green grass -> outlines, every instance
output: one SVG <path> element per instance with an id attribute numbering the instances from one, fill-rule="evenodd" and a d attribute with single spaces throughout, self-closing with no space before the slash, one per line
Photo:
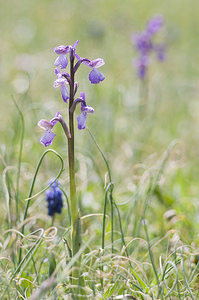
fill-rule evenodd
<path id="1" fill-rule="evenodd" d="M 198 151 L 199 147 L 198 122 L 199 35 L 198 2 L 193 0 L 160 1 L 154 0 L 94 1 L 46 1 L 7 1 L 1 3 L 0 20 L 1 45 L 0 54 L 1 69 L 0 106 L 1 127 L 0 172 L 0 299 L 74 299 L 75 294 L 80 294 L 82 299 L 147 299 L 197 299 L 199 295 L 198 263 L 199 247 L 198 229 L 199 193 L 198 175 L 199 163 Z M 47 152 L 41 164 L 32 191 L 31 186 L 39 160 L 45 150 L 39 142 L 42 133 L 36 124 L 42 118 L 51 119 L 59 109 L 66 119 L 67 111 L 58 90 L 53 88 L 55 55 L 52 50 L 58 44 L 73 44 L 77 39 L 81 40 L 76 51 L 83 57 L 91 58 L 102 57 L 106 63 L 102 71 L 106 77 L 105 81 L 96 87 L 88 82 L 88 70 L 83 65 L 77 76 L 80 85 L 79 92 L 85 91 L 87 104 L 95 108 L 95 115 L 89 115 L 87 124 L 92 135 L 87 130 L 75 132 L 76 160 L 76 173 L 78 196 L 81 202 L 82 238 L 81 252 L 71 259 L 70 250 L 70 212 L 68 208 L 69 186 L 67 156 L 67 144 L 59 125 L 55 129 L 56 137 L 52 147 L 64 162 L 63 171 L 58 156 L 52 151 Z M 138 104 L 140 83 L 131 64 L 136 55 L 130 40 L 132 32 L 142 30 L 148 19 L 157 13 L 165 16 L 165 37 L 168 42 L 167 59 L 163 64 L 153 63 L 150 69 L 148 108 L 140 118 Z M 65 193 L 63 213 L 55 216 L 54 225 L 47 212 L 44 190 L 50 178 L 57 176 L 62 169 L 59 180 Z M 71 286 L 70 273 L 81 255 L 81 285 Z M 29 202 L 23 233 L 24 209 Z"/>

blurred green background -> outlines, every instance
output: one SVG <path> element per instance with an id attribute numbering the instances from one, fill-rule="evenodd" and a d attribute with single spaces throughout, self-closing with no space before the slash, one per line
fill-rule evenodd
<path id="1" fill-rule="evenodd" d="M 199 107 L 199 20 L 198 16 L 199 2 L 195 0 L 167 0 L 163 1 L 153 0 L 125 0 L 121 1 L 111 0 L 74 1 L 61 0 L 55 1 L 45 0 L 1 0 L 0 19 L 0 34 L 1 38 L 0 57 L 0 111 L 1 125 L 0 129 L 2 162 L 1 171 L 7 166 L 16 166 L 19 152 L 21 125 L 18 112 L 12 99 L 14 97 L 22 111 L 25 121 L 25 135 L 22 160 L 22 170 L 20 183 L 21 207 L 24 208 L 24 200 L 27 196 L 30 182 L 37 162 L 44 149 L 39 141 L 43 132 L 36 126 L 41 117 L 50 120 L 58 109 L 67 118 L 67 110 L 58 89 L 53 89 L 55 54 L 52 49 L 59 45 L 73 44 L 78 38 L 80 42 L 76 50 L 79 55 L 90 59 L 103 58 L 106 64 L 100 70 L 105 74 L 106 80 L 97 86 L 91 85 L 88 79 L 88 70 L 84 65 L 79 69 L 76 79 L 80 82 L 79 92 L 85 91 L 87 104 L 95 108 L 95 115 L 89 115 L 87 124 L 109 159 L 115 185 L 116 201 L 121 204 L 132 196 L 145 171 L 154 168 L 173 139 L 179 139 L 179 143 L 172 152 L 160 185 L 166 206 L 155 200 L 152 205 L 152 215 L 158 211 L 159 222 L 168 208 L 175 208 L 180 216 L 176 226 L 182 229 L 186 220 L 188 240 L 190 227 L 194 237 L 199 221 L 197 215 L 198 207 L 199 123 L 198 119 Z M 132 63 L 137 55 L 131 43 L 131 33 L 144 30 L 148 20 L 156 14 L 163 14 L 165 21 L 163 36 L 167 43 L 167 59 L 162 65 L 154 61 L 150 68 L 149 108 L 141 120 L 138 115 L 139 81 Z M 76 130 L 76 139 L 78 178 L 78 188 L 82 193 L 84 212 L 98 212 L 103 202 L 105 166 L 87 131 Z M 57 174 L 59 167 L 56 158 L 46 160 L 40 172 L 36 190 L 38 191 L 45 186 L 49 178 Z M 56 136 L 52 147 L 67 159 L 67 149 L 65 140 L 59 126 L 55 130 Z M 33 206 L 31 214 L 38 213 L 38 206 L 45 212 L 45 203 L 40 196 Z M 67 160 L 64 173 L 61 180 L 63 185 L 68 184 Z M 154 227 L 154 232 L 162 228 L 161 222 Z M 124 212 L 129 209 L 123 205 Z"/>

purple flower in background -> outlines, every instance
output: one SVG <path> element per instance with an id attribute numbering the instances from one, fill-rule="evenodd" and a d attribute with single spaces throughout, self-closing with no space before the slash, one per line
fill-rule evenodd
<path id="1" fill-rule="evenodd" d="M 79 130 L 84 129 L 85 129 L 86 125 L 87 115 L 87 113 L 92 113 L 90 114 L 94 113 L 94 109 L 91 107 L 86 105 L 85 97 L 85 93 L 83 91 L 80 95 L 80 97 L 83 101 L 81 103 L 81 113 L 77 118 L 78 124 L 78 128 Z"/>
<path id="2" fill-rule="evenodd" d="M 148 33 L 152 35 L 157 33 L 161 28 L 163 26 L 164 20 L 162 16 L 161 15 L 157 15 L 155 16 L 148 22 L 147 31 Z"/>
<path id="3" fill-rule="evenodd" d="M 49 183 L 50 184 L 51 184 L 50 188 L 45 192 L 46 196 L 46 200 L 48 203 L 47 208 L 48 206 L 48 215 L 50 216 L 54 216 L 55 213 L 61 213 L 62 207 L 63 209 L 62 191 L 59 187 L 59 184 L 57 180 L 53 183 L 52 184 L 50 183 L 54 181 L 54 179 L 51 179 Z"/>
<path id="4" fill-rule="evenodd" d="M 55 88 L 60 87 L 62 97 L 65 103 L 69 98 L 69 92 L 67 86 L 66 86 L 68 83 L 67 79 L 62 76 L 64 74 L 60 73 L 60 72 L 58 68 L 55 69 L 55 74 L 57 75 L 57 79 L 54 82 L 54 86 Z"/>
<path id="5" fill-rule="evenodd" d="M 135 61 L 134 65 L 136 66 L 137 70 L 138 77 L 143 80 L 146 76 L 147 74 L 147 70 L 150 63 L 150 59 L 149 59 L 152 52 L 156 53 L 156 57 L 159 61 L 163 61 L 165 58 L 165 45 L 161 44 L 157 44 L 154 40 L 154 35 L 162 28 L 163 24 L 163 17 L 160 15 L 156 15 L 149 21 L 146 30 L 140 33 L 134 34 L 133 33 L 132 40 L 132 41 L 136 48 L 139 54 L 139 56 Z"/>
<path id="6" fill-rule="evenodd" d="M 134 61 L 134 65 L 136 66 L 139 78 L 144 79 L 146 75 L 147 68 L 149 65 L 150 61 L 148 56 L 141 56 Z"/>
<path id="7" fill-rule="evenodd" d="M 132 40 L 138 51 L 139 52 L 143 55 L 145 55 L 149 53 L 149 52 L 152 48 L 152 43 L 150 37 L 150 36 L 147 32 L 143 32 L 139 34 L 133 34 L 132 39 Z"/>
<path id="8" fill-rule="evenodd" d="M 59 110 L 56 114 L 55 118 L 54 118 L 50 121 L 43 119 L 38 122 L 38 126 L 43 129 L 46 130 L 40 141 L 40 143 L 44 145 L 46 147 L 52 144 L 54 138 L 56 135 L 50 130 L 57 124 L 58 120 L 59 122 L 58 117 L 62 115 L 60 114 Z"/>
<path id="9" fill-rule="evenodd" d="M 155 45 L 153 50 L 155 51 L 157 59 L 160 61 L 164 61 L 165 59 L 165 49 L 166 49 L 165 45 Z"/>

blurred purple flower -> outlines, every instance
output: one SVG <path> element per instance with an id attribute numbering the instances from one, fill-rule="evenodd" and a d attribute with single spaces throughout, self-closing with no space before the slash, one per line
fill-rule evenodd
<path id="1" fill-rule="evenodd" d="M 50 130 L 57 124 L 58 120 L 58 117 L 62 115 L 61 114 L 58 110 L 54 118 L 50 121 L 43 119 L 38 122 L 38 126 L 43 129 L 46 130 L 40 141 L 40 143 L 44 145 L 46 147 L 52 144 L 54 138 L 56 135 Z"/>
<path id="2" fill-rule="evenodd" d="M 159 15 L 154 16 L 149 22 L 148 21 L 147 32 L 152 35 L 157 33 L 161 28 L 163 25 L 164 21 L 163 16 Z"/>
<path id="3" fill-rule="evenodd" d="M 84 129 L 85 129 L 86 125 L 87 115 L 87 113 L 92 113 L 90 114 L 94 113 L 94 109 L 91 107 L 86 105 L 85 97 L 85 93 L 83 91 L 80 95 L 80 97 L 83 101 L 81 103 L 81 113 L 77 118 L 78 124 L 78 128 L 79 130 Z"/>
<path id="4" fill-rule="evenodd" d="M 140 33 L 133 34 L 132 37 L 132 41 L 136 48 L 139 54 L 139 56 L 135 61 L 134 65 L 136 66 L 139 78 L 144 79 L 146 76 L 148 67 L 150 62 L 149 59 L 151 53 L 154 52 L 156 53 L 156 56 L 159 61 L 163 61 L 165 58 L 165 45 L 161 44 L 156 44 L 153 39 L 153 36 L 160 30 L 163 25 L 163 17 L 160 15 L 156 15 L 149 21 L 146 30 Z"/>
<path id="5" fill-rule="evenodd" d="M 155 45 L 154 48 L 154 50 L 156 54 L 158 60 L 160 61 L 164 61 L 165 59 L 166 52 L 166 48 L 165 45 Z"/>
<path id="6" fill-rule="evenodd" d="M 150 60 L 148 56 L 141 56 L 134 61 L 134 65 L 136 66 L 139 78 L 144 79 L 146 75 L 147 67 L 149 66 Z"/>
<path id="7" fill-rule="evenodd" d="M 67 101 L 69 98 L 69 92 L 67 86 L 65 85 L 69 83 L 68 82 L 66 78 L 62 77 L 62 72 L 61 74 L 58 68 L 55 69 L 55 74 L 57 75 L 57 79 L 54 81 L 54 85 L 53 85 L 55 88 L 60 87 L 61 92 L 63 100 L 65 101 L 63 102 L 67 102 Z"/>
<path id="8" fill-rule="evenodd" d="M 138 51 L 139 52 L 143 55 L 149 54 L 148 53 L 152 48 L 151 36 L 146 32 L 140 32 L 142 33 L 133 34 L 132 39 L 132 40 Z"/>

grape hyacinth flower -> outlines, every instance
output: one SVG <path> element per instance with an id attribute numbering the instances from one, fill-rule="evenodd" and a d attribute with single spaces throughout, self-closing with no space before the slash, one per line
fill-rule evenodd
<path id="1" fill-rule="evenodd" d="M 48 210 L 48 215 L 53 217 L 55 213 L 61 213 L 63 207 L 62 192 L 58 185 L 60 185 L 56 179 L 55 183 L 53 178 L 49 183 L 53 182 L 50 186 L 50 188 L 45 192 L 46 196 L 46 200 L 48 204 L 47 206 Z"/>
<path id="2" fill-rule="evenodd" d="M 160 61 L 164 61 L 165 57 L 165 45 L 163 44 L 157 44 L 154 40 L 155 35 L 159 32 L 163 25 L 164 21 L 162 16 L 161 15 L 157 15 L 152 18 L 148 23 L 146 28 L 143 32 L 135 34 L 132 35 L 132 41 L 135 46 L 137 50 L 139 55 L 138 57 L 134 62 L 134 64 L 137 70 L 138 77 L 143 80 L 146 79 L 147 74 L 147 70 L 150 63 L 150 57 L 153 52 L 156 54 L 156 58 Z"/>

